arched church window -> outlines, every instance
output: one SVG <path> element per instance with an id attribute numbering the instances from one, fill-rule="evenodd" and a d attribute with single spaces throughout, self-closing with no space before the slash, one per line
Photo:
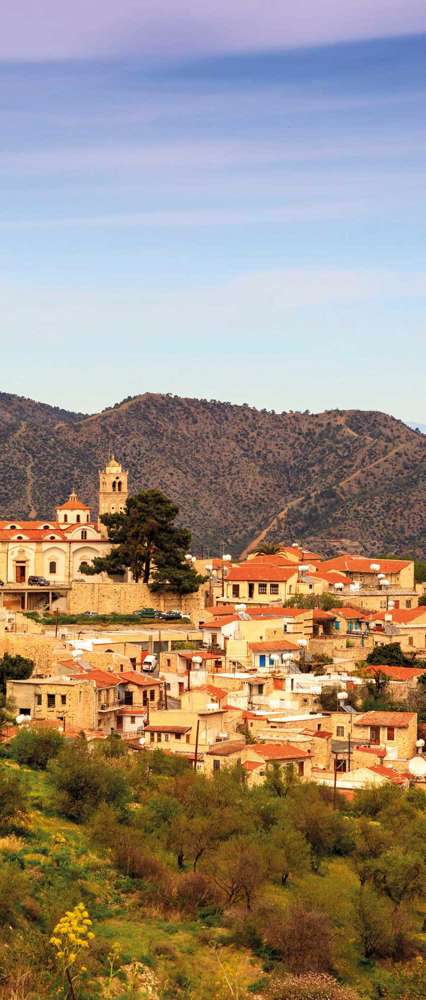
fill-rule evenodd
<path id="1" fill-rule="evenodd" d="M 121 492 L 122 490 L 122 482 L 120 481 L 118 481 L 117 486 L 118 492 Z"/>
<path id="2" fill-rule="evenodd" d="M 81 521 L 81 519 L 80 514 L 77 514 L 76 517 L 76 523 L 80 523 Z"/>
<path id="3" fill-rule="evenodd" d="M 57 571 L 57 565 L 56 561 L 50 561 L 49 564 L 49 574 L 55 575 Z"/>
<path id="4" fill-rule="evenodd" d="M 82 540 L 86 540 L 87 538 L 87 532 L 84 528 L 81 532 L 81 538 Z"/>
<path id="5" fill-rule="evenodd" d="M 115 492 L 116 490 L 116 481 L 113 481 L 112 486 L 112 491 Z"/>
<path id="6" fill-rule="evenodd" d="M 68 515 L 66 514 L 65 513 L 63 519 L 65 524 L 66 523 L 68 522 Z"/>

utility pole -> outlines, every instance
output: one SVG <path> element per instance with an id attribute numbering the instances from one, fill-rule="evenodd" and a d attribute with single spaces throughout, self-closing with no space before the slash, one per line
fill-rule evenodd
<path id="1" fill-rule="evenodd" d="M 196 771 L 197 767 L 198 756 L 199 736 L 199 731 L 200 721 L 201 720 L 197 719 L 196 734 L 195 748 L 194 761 L 194 771 Z"/>
<path id="2" fill-rule="evenodd" d="M 337 760 L 335 755 L 334 757 L 334 772 L 333 793 L 333 809 L 335 810 L 336 806 L 336 802 L 337 780 Z"/>

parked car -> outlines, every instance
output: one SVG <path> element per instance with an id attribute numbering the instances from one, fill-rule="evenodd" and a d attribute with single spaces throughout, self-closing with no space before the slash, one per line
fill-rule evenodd
<path id="1" fill-rule="evenodd" d="M 82 616 L 85 617 L 98 617 L 98 613 L 92 610 L 87 610 L 89 611 L 82 612 Z"/>
<path id="2" fill-rule="evenodd" d="M 170 621 L 176 621 L 181 620 L 182 616 L 180 611 L 170 611 L 168 612 L 163 612 L 160 614 L 161 620 Z"/>
<path id="3" fill-rule="evenodd" d="M 30 575 L 28 578 L 28 585 L 33 586 L 49 586 L 49 582 L 46 578 L 42 576 Z"/>
<path id="4" fill-rule="evenodd" d="M 154 618 L 159 616 L 158 612 L 153 608 L 145 607 L 134 612 L 134 615 L 138 617 Z"/>

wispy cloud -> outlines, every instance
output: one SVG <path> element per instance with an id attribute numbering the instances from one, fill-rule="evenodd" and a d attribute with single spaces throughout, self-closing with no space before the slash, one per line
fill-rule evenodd
<path id="1" fill-rule="evenodd" d="M 133 0 L 76 0 L 71 4 L 58 3 L 54 0 L 24 0 L 20 5 L 13 0 L 3 0 L 0 42 L 0 59 L 61 59 L 134 52 L 142 53 L 149 58 L 183 53 L 235 51 L 320 43 L 326 41 L 417 33 L 426 30 L 426 10 L 423 0 L 359 0 L 300 0 L 296 5 L 275 0 L 265 4 L 263 0 L 213 0 L 148 0 Z"/>

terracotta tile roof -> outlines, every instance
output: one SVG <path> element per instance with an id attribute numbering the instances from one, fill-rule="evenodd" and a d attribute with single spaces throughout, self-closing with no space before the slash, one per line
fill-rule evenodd
<path id="1" fill-rule="evenodd" d="M 251 772 L 252 772 L 262 767 L 262 763 L 248 760 L 244 762 L 243 762 L 242 766 L 246 771 Z"/>
<path id="2" fill-rule="evenodd" d="M 335 621 L 336 617 L 336 613 L 330 611 L 326 611 L 318 608 L 313 608 L 313 621 Z"/>
<path id="3" fill-rule="evenodd" d="M 135 671 L 130 671 L 126 672 L 123 672 L 118 675 L 118 683 L 132 683 L 137 686 L 144 687 L 161 686 L 163 682 L 157 678 L 145 676 Z"/>
<path id="4" fill-rule="evenodd" d="M 114 673 L 97 669 L 89 670 L 83 673 L 76 673 L 72 674 L 72 679 L 78 681 L 90 681 L 94 682 L 97 689 L 104 689 L 117 686 L 121 680 L 121 676 Z"/>
<path id="5" fill-rule="evenodd" d="M 253 652 L 278 652 L 295 651 L 300 652 L 300 646 L 285 639 L 272 639 L 259 642 L 248 643 L 249 649 Z"/>
<path id="6" fill-rule="evenodd" d="M 275 744 L 275 743 L 260 744 L 252 745 L 251 748 L 255 753 L 267 760 L 285 760 L 304 759 L 310 756 L 308 752 L 290 743 Z"/>
<path id="7" fill-rule="evenodd" d="M 394 784 L 399 785 L 407 783 L 407 777 L 400 773 L 390 768 L 383 765 L 374 765 L 367 769 L 389 780 Z"/>
<path id="8" fill-rule="evenodd" d="M 89 511 L 90 509 L 87 505 L 83 503 L 75 493 L 72 493 L 66 502 L 62 504 L 57 506 L 56 510 L 82 510 Z"/>
<path id="9" fill-rule="evenodd" d="M 392 622 L 397 623 L 406 624 L 424 616 L 426 625 L 426 606 L 420 606 L 420 607 L 408 609 L 396 608 L 390 609 L 387 611 L 376 612 L 372 614 L 373 620 L 384 621 L 386 616 L 391 615 L 392 617 Z"/>
<path id="10" fill-rule="evenodd" d="M 376 666 L 372 666 L 368 668 L 368 673 L 375 674 L 382 674 L 391 680 L 405 682 L 412 680 L 424 675 L 426 672 L 426 668 L 403 667 L 395 666 L 380 665 Z"/>
<path id="11" fill-rule="evenodd" d="M 270 566 L 264 563 L 259 563 L 252 561 L 243 566 L 233 567 L 227 575 L 226 580 L 233 582 L 237 581 L 266 582 L 287 582 L 298 570 L 274 565 Z"/>
<path id="12" fill-rule="evenodd" d="M 332 732 L 324 730 L 318 730 L 311 734 L 314 738 L 327 739 L 325 740 L 331 739 L 333 735 Z M 307 730 L 304 730 L 304 733 L 307 733 Z"/>
<path id="13" fill-rule="evenodd" d="M 322 563 L 322 568 L 329 570 L 338 570 L 344 572 L 353 572 L 377 574 L 380 571 L 388 574 L 397 573 L 403 569 L 410 565 L 410 560 L 405 560 L 383 559 L 372 557 L 354 556 L 349 554 L 346 554 L 327 560 Z M 380 568 L 376 571 L 371 569 L 371 565 L 376 565 Z"/>
<path id="14" fill-rule="evenodd" d="M 216 746 L 212 747 L 207 751 L 208 755 L 217 756 L 229 756 L 235 753 L 242 751 L 246 746 L 245 742 L 232 741 L 227 743 L 219 744 Z"/>
<path id="15" fill-rule="evenodd" d="M 375 726 L 401 728 L 407 728 L 410 722 L 416 719 L 416 713 L 406 712 L 389 712 L 371 711 L 358 716 L 353 716 L 353 724 L 357 726 Z"/>
<path id="16" fill-rule="evenodd" d="M 146 716 L 146 709 L 144 708 L 133 706 L 122 706 L 117 711 L 117 715 L 124 716 L 137 716 L 135 715 Z"/>
<path id="17" fill-rule="evenodd" d="M 356 744 L 355 749 L 363 752 L 364 753 L 369 753 L 379 757 L 386 757 L 386 750 L 382 748 L 363 745 L 361 744 Z"/>
<path id="18" fill-rule="evenodd" d="M 332 609 L 333 617 L 342 617 L 346 619 L 353 620 L 353 619 L 360 620 L 369 620 L 370 615 L 365 613 L 364 611 L 358 608 L 346 607 L 337 607 Z"/>
<path id="19" fill-rule="evenodd" d="M 221 688 L 210 684 L 206 684 L 201 686 L 202 687 L 193 688 L 193 691 L 200 691 L 205 692 L 217 699 L 220 700 L 229 695 L 229 690 Z"/>

